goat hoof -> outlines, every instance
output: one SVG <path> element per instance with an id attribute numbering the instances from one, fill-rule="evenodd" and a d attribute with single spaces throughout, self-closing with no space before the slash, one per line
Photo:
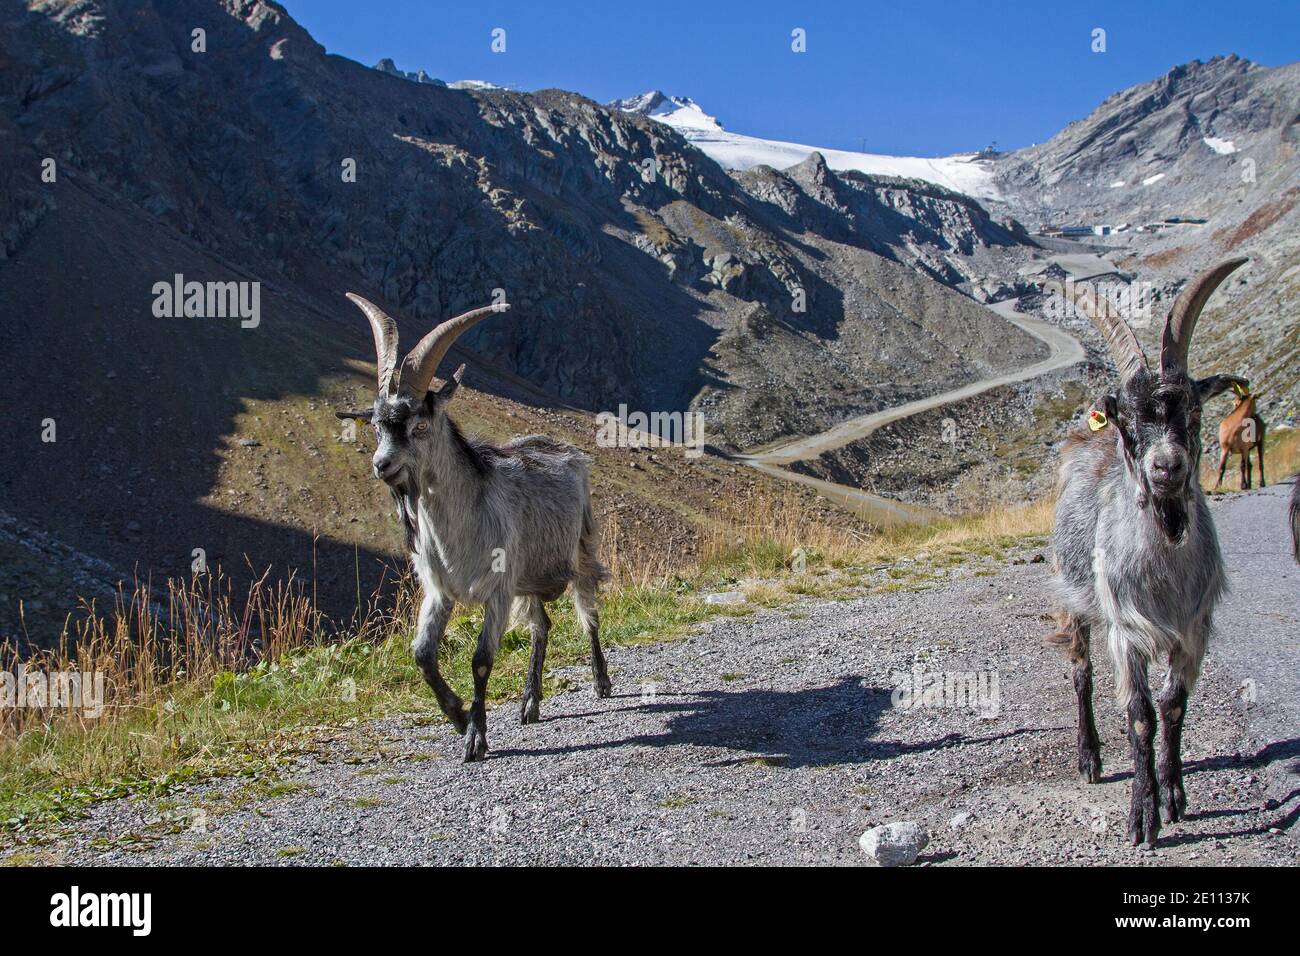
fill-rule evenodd
<path id="1" fill-rule="evenodd" d="M 1151 794 L 1147 798 L 1135 797 L 1131 806 L 1128 824 L 1128 839 L 1133 846 L 1143 849 L 1151 849 L 1156 844 L 1160 828 L 1160 824 L 1155 795 Z"/>
<path id="2" fill-rule="evenodd" d="M 1101 782 L 1102 774 L 1102 762 L 1099 754 L 1095 752 L 1080 753 L 1079 760 L 1079 767 L 1080 781 L 1087 784 L 1096 784 Z"/>
<path id="3" fill-rule="evenodd" d="M 1186 814 L 1186 797 L 1181 783 L 1174 783 L 1170 785 L 1162 786 L 1161 805 L 1161 819 L 1166 824 L 1178 822 L 1184 819 Z"/>
<path id="4" fill-rule="evenodd" d="M 521 706 L 521 724 L 524 725 L 534 724 L 540 721 L 540 702 L 538 698 L 530 695 L 525 697 Z"/>
<path id="5" fill-rule="evenodd" d="M 597 697 L 602 699 L 611 697 L 612 693 L 612 685 L 610 680 L 607 675 L 600 675 L 595 678 L 595 690 Z"/>
<path id="6" fill-rule="evenodd" d="M 464 762 L 468 763 L 484 760 L 488 752 L 488 747 L 485 733 L 472 725 L 466 735 Z"/>

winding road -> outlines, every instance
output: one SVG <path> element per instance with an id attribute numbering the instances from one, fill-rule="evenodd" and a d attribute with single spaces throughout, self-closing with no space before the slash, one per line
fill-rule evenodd
<path id="1" fill-rule="evenodd" d="M 1015 310 L 1018 298 L 987 306 L 997 315 L 1048 345 L 1050 354 L 1041 361 L 1016 371 L 978 381 L 928 397 L 849 419 L 820 433 L 798 438 L 770 449 L 735 459 L 769 475 L 811 487 L 830 500 L 871 520 L 884 524 L 924 521 L 935 516 L 933 511 L 788 470 L 781 466 L 814 457 L 864 438 L 885 425 L 954 402 L 969 398 L 1000 386 L 1027 380 L 1076 364 L 1086 356 L 1081 343 L 1071 335 L 1043 321 L 1029 317 Z"/>

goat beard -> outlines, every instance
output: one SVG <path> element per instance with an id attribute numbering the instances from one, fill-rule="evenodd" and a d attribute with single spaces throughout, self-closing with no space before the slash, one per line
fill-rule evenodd
<path id="1" fill-rule="evenodd" d="M 418 506 L 417 497 L 413 489 L 400 479 L 389 486 L 398 518 L 402 525 L 404 533 L 406 546 L 408 553 L 414 553 L 418 536 L 417 510 Z"/>
<path id="2" fill-rule="evenodd" d="M 1176 546 L 1182 544 L 1186 537 L 1189 524 L 1188 502 L 1185 496 L 1178 494 L 1165 497 L 1152 498 L 1153 514 L 1157 524 L 1169 543 Z"/>

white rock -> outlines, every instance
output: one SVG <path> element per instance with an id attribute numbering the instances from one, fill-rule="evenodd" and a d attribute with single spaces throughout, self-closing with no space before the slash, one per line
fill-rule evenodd
<path id="1" fill-rule="evenodd" d="M 973 818 L 972 814 L 967 811 L 962 811 L 952 817 L 949 823 L 950 829 L 956 831 L 968 826 Z"/>
<path id="2" fill-rule="evenodd" d="M 878 865 L 886 867 L 904 866 L 912 864 L 929 842 L 928 834 L 920 824 L 910 821 L 904 821 L 873 827 L 862 834 L 859 842 L 864 853 Z"/>

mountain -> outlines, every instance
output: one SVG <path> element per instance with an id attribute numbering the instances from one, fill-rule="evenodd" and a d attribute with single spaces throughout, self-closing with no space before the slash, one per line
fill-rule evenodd
<path id="1" fill-rule="evenodd" d="M 901 157 L 831 149 L 759 138 L 726 131 L 716 118 L 706 114 L 691 98 L 670 97 L 657 90 L 609 103 L 613 108 L 646 116 L 671 127 L 726 169 L 745 170 L 761 165 L 782 169 L 804 161 L 813 152 L 819 153 L 831 169 L 838 171 L 855 171 L 874 176 L 885 176 L 919 180 L 980 199 L 996 199 L 998 194 L 989 162 L 975 153 L 935 158 Z"/>
<path id="2" fill-rule="evenodd" d="M 1113 94 L 1084 119 L 1073 122 L 1045 143 L 1007 154 L 990 166 L 997 188 L 1013 206 L 1047 209 L 1058 223 L 1083 215 L 1103 214 L 1116 222 L 1142 222 L 1168 213 L 1200 218 L 1217 216 L 1247 196 L 1237 187 L 1250 185 L 1256 195 L 1283 191 L 1295 174 L 1296 121 L 1300 111 L 1300 63 L 1270 69 L 1233 55 L 1176 66 L 1164 76 Z"/>
<path id="3" fill-rule="evenodd" d="M 1265 395 L 1265 418 L 1274 421 L 1300 414 L 1300 62 L 1272 68 L 1232 55 L 1179 65 L 1161 77 L 1113 94 L 1084 119 L 1073 122 L 1044 143 L 999 157 L 991 166 L 1001 202 L 991 204 L 994 214 L 1017 216 L 1036 227 L 1048 224 L 1125 227 L 1122 232 L 1087 240 L 1089 250 L 1105 254 L 1137 282 L 1149 284 L 1166 302 L 1189 276 L 1226 256 L 1247 255 L 1252 260 L 1214 298 L 1198 328 L 1193 357 L 1202 370 L 1246 375 Z M 1160 323 L 1141 323 L 1136 332 L 1154 350 Z"/>
<path id="4" fill-rule="evenodd" d="M 703 412 L 710 443 L 740 449 L 1035 360 L 1043 346 L 962 294 L 966 254 L 996 256 L 1023 242 L 970 199 L 923 184 L 859 182 L 813 159 L 801 170 L 732 176 L 667 125 L 562 91 L 460 90 L 387 73 L 326 53 L 278 4 L 243 0 L 52 0 L 36 7 L 0 0 L 0 248 L 1 373 L 8 382 L 0 489 L 7 577 L 0 581 L 0 628 L 14 634 L 17 599 L 46 587 L 56 543 L 75 549 L 77 564 L 160 578 L 187 575 L 197 548 L 243 581 L 274 565 L 275 578 L 307 580 L 339 617 L 400 560 L 385 498 L 367 477 L 362 445 L 343 443 L 331 410 L 367 401 L 375 360 L 363 319 L 341 296 L 355 290 L 392 310 L 407 344 L 437 321 L 504 292 L 515 309 L 464 336 L 457 357 L 470 363 L 469 384 L 493 396 L 464 402 L 468 425 L 498 438 L 521 430 L 554 430 L 595 451 L 591 413 L 612 408 Z M 158 315 L 156 286 L 183 281 L 258 284 L 259 321 Z M 618 457 L 598 470 L 598 498 L 606 516 L 662 514 L 663 479 L 626 498 L 642 474 Z M 627 547 L 689 537 L 692 492 L 681 488 L 664 519 L 629 522 Z M 692 464 L 681 481 L 713 496 L 717 475 Z M 66 605 L 48 601 L 54 623 Z"/>

